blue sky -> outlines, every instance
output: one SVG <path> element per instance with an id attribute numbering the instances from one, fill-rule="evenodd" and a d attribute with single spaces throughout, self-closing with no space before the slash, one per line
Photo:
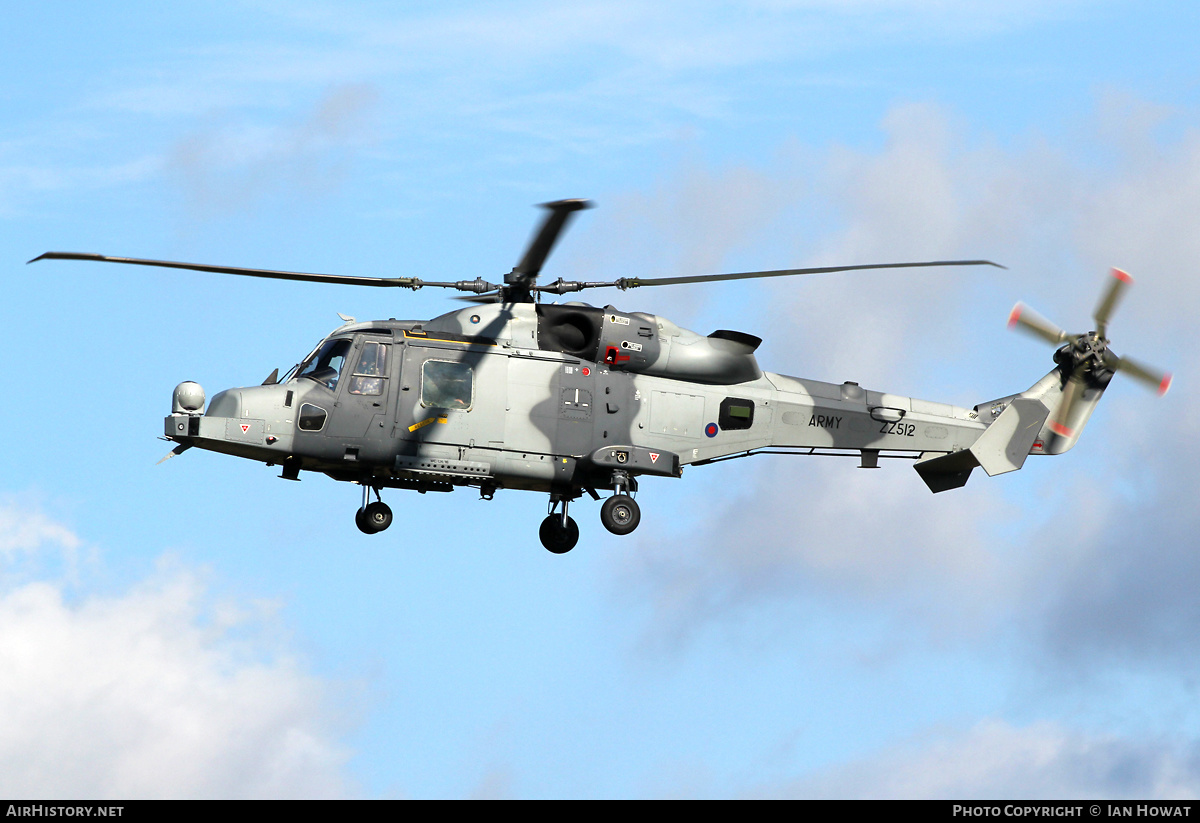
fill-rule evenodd
<path id="1" fill-rule="evenodd" d="M 9 294 L 0 311 L 12 368 L 0 414 L 6 439 L 0 485 L 0 672 L 0 794 L 68 797 L 796 797 L 1195 796 L 1200 790 L 1197 618 L 1195 352 L 1187 345 L 1199 305 L 1200 144 L 1194 9 L 1184 4 L 863 2 L 480 4 L 291 3 L 38 5 L 12 10 L 0 55 L 0 246 Z M 934 497 L 906 464 L 861 473 L 848 461 L 763 457 L 686 471 L 683 480 L 643 483 L 641 528 L 627 539 L 609 536 L 587 502 L 573 511 L 584 534 L 575 552 L 553 557 L 535 539 L 546 500 L 528 493 L 387 496 L 398 520 L 386 534 L 366 538 L 353 527 L 358 488 L 313 475 L 289 484 L 261 465 L 194 451 L 157 466 L 168 445 L 156 440 L 176 382 L 197 379 L 211 394 L 289 367 L 345 315 L 426 319 L 453 307 L 432 289 L 412 294 L 29 259 L 50 249 L 356 275 L 495 280 L 516 262 L 538 217 L 534 204 L 564 197 L 594 198 L 550 258 L 548 277 L 602 279 L 918 259 L 990 257 L 1010 269 L 879 273 L 593 295 L 627 310 L 652 311 L 700 332 L 732 327 L 765 337 L 759 363 L 773 371 L 970 405 L 1027 388 L 1051 366 L 1048 349 L 1003 329 L 1009 308 L 1021 299 L 1068 328 L 1085 329 L 1109 265 L 1137 279 L 1109 330 L 1116 349 L 1176 372 L 1176 387 L 1163 399 L 1118 376 L 1074 452 Z"/>

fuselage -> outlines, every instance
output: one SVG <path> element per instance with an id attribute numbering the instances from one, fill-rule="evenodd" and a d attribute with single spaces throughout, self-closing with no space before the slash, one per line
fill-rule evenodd
<path id="1" fill-rule="evenodd" d="M 759 339 L 741 332 L 717 331 L 705 338 L 656 316 L 574 304 L 544 306 L 522 303 L 479 305 L 426 321 L 353 322 L 334 331 L 280 383 L 220 391 L 203 414 L 179 409 L 166 420 L 166 435 L 179 443 L 284 466 L 284 477 L 306 470 L 373 485 L 444 491 L 460 485 L 545 491 L 571 498 L 586 490 L 612 487 L 614 474 L 677 476 L 684 467 L 767 449 L 858 454 L 866 467 L 882 456 L 933 457 L 969 448 L 990 424 L 981 411 L 864 389 L 854 383 L 834 384 L 762 372 L 754 358 Z"/>

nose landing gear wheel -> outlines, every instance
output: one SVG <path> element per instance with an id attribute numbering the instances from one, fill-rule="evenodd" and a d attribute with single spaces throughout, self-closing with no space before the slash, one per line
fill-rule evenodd
<path id="1" fill-rule="evenodd" d="M 606 500 L 601 509 L 601 520 L 606 529 L 615 535 L 625 535 L 634 531 L 640 523 L 640 508 L 633 498 L 623 494 L 616 494 Z"/>
<path id="2" fill-rule="evenodd" d="M 358 510 L 355 515 L 355 522 L 360 531 L 367 534 L 373 534 L 383 531 L 391 525 L 393 517 L 390 507 L 381 502 L 374 502 Z"/>
<path id="3" fill-rule="evenodd" d="M 539 529 L 539 537 L 544 547 L 552 553 L 561 554 L 568 552 L 577 544 L 579 536 L 579 528 L 573 518 L 566 517 L 566 527 L 564 528 L 559 514 L 551 514 L 543 520 Z"/>

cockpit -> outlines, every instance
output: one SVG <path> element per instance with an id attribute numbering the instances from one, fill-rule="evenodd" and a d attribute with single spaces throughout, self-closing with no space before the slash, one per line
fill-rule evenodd
<path id="1" fill-rule="evenodd" d="M 325 386 L 331 390 L 335 389 L 343 367 L 350 352 L 352 340 L 344 338 L 332 338 L 324 341 L 295 369 L 296 378 L 309 378 Z"/>
<path id="2" fill-rule="evenodd" d="M 332 391 L 336 390 L 345 366 L 352 353 L 353 339 L 338 337 L 324 340 L 297 366 L 283 378 L 283 383 L 290 379 L 307 378 L 319 383 Z M 348 392 L 353 395 L 378 396 L 386 393 L 386 381 L 388 377 L 388 364 L 389 344 L 383 341 L 364 339 L 358 349 L 356 363 L 352 371 L 348 372 Z"/>

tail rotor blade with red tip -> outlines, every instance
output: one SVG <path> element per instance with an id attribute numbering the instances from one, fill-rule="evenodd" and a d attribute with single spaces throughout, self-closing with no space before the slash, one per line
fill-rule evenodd
<path id="1" fill-rule="evenodd" d="M 1071 438 L 1075 433 L 1073 428 L 1068 427 L 1071 411 L 1076 402 L 1082 394 L 1084 387 L 1083 379 L 1076 371 L 1069 378 L 1064 389 L 1062 400 L 1053 420 L 1049 423 L 1049 427 L 1055 434 L 1065 438 Z"/>
<path id="2" fill-rule="evenodd" d="M 1022 303 L 1017 303 L 1011 312 L 1008 321 L 1009 328 L 1020 328 L 1055 345 L 1068 341 L 1076 336 L 1067 333 L 1026 306 Z"/>
<path id="3" fill-rule="evenodd" d="M 1119 357 L 1108 350 L 1105 354 L 1105 365 L 1117 371 L 1121 371 L 1154 389 L 1161 396 L 1167 392 L 1172 382 L 1172 375 L 1139 362 L 1129 357 Z"/>
<path id="4" fill-rule="evenodd" d="M 1106 337 L 1106 330 L 1108 321 L 1128 286 L 1132 284 L 1133 281 L 1129 274 L 1114 267 L 1111 271 L 1111 279 L 1107 289 L 1103 295 L 1094 312 L 1093 317 L 1097 325 L 1096 329 L 1101 337 Z"/>

